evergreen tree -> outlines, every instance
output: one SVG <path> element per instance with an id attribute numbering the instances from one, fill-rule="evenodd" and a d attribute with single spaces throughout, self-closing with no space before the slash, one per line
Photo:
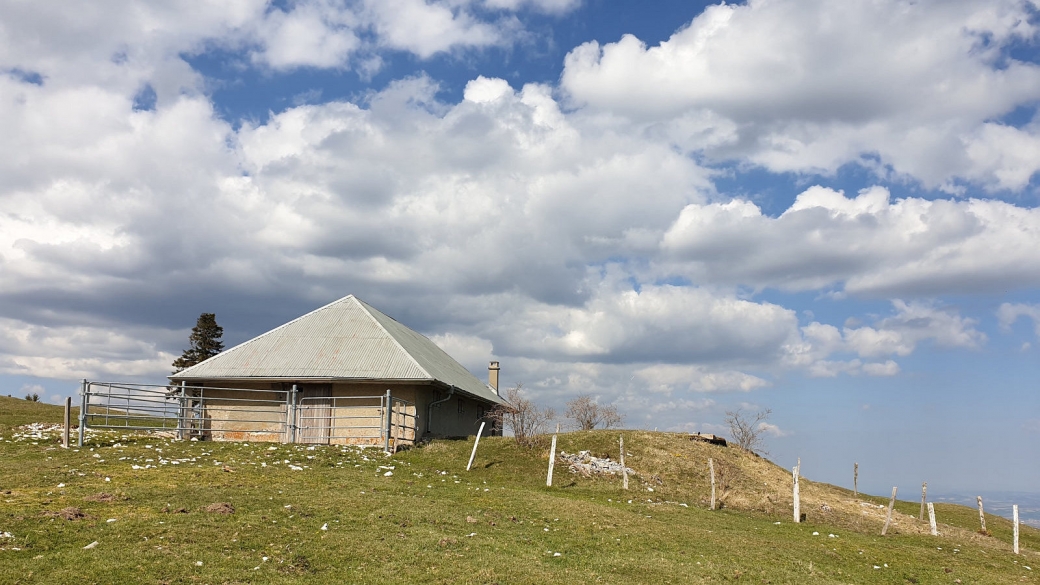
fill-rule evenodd
<path id="1" fill-rule="evenodd" d="M 173 362 L 174 374 L 197 364 L 220 353 L 225 347 L 220 340 L 224 329 L 218 325 L 214 313 L 203 313 L 199 317 L 196 325 L 193 329 L 189 338 L 190 348 L 185 350 L 182 355 Z"/>

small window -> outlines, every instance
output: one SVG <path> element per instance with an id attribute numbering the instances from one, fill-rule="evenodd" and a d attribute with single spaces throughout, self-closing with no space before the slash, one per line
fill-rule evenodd
<path id="1" fill-rule="evenodd" d="M 465 414 L 465 405 L 463 401 L 459 399 L 458 404 L 458 414 L 463 415 Z"/>

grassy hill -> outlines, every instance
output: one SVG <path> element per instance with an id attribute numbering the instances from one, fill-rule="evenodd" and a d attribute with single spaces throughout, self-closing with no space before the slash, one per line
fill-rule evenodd
<path id="1" fill-rule="evenodd" d="M 388 457 L 377 451 L 325 446 L 183 442 L 147 435 L 97 434 L 83 450 L 61 450 L 58 432 L 31 434 L 17 427 L 28 422 L 61 420 L 61 409 L 0 397 L 0 535 L 0 579 L 0 583 L 550 583 L 720 583 L 1036 583 L 1040 565 L 1040 531 L 1022 527 L 1022 555 L 1011 554 L 1010 522 L 995 516 L 986 517 L 992 537 L 977 534 L 977 511 L 947 504 L 936 505 L 941 535 L 934 538 L 915 517 L 920 503 L 900 501 L 889 536 L 880 537 L 887 499 L 872 497 L 853 498 L 848 490 L 804 480 L 801 484 L 803 525 L 791 522 L 790 472 L 739 450 L 694 442 L 679 434 L 626 431 L 627 464 L 639 473 L 625 492 L 618 477 L 581 477 L 558 465 L 554 488 L 544 487 L 548 448 L 522 449 L 507 438 L 483 438 L 472 472 L 464 471 L 472 442 L 440 441 Z M 561 434 L 559 449 L 616 458 L 618 431 Z M 708 457 L 715 460 L 723 509 L 709 512 Z"/>

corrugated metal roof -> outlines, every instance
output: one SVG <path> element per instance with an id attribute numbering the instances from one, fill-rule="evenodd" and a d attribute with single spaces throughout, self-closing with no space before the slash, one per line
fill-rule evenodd
<path id="1" fill-rule="evenodd" d="M 484 384 L 430 340 L 353 296 L 349 295 L 169 377 L 175 381 L 238 379 L 342 379 L 347 380 L 438 381 L 493 403 L 502 403 L 501 399 Z"/>

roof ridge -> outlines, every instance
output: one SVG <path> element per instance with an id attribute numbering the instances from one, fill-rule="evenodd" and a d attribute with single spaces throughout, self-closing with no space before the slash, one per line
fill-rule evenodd
<path id="1" fill-rule="evenodd" d="M 190 372 L 202 364 L 214 358 L 222 356 L 226 356 L 254 341 L 264 338 L 297 322 L 313 314 L 349 299 L 358 300 L 353 294 L 337 299 L 296 318 L 264 333 L 246 340 L 232 347 L 190 367 L 170 375 L 182 375 Z"/>
<path id="2" fill-rule="evenodd" d="M 422 366 L 410 352 L 406 350 L 397 337 L 386 328 L 382 324 L 371 312 L 376 311 L 382 315 L 396 322 L 396 320 L 366 303 L 353 295 L 349 295 L 369 317 L 376 325 L 381 330 L 390 338 L 398 349 L 421 371 L 430 379 L 437 379 L 426 368 Z"/>

